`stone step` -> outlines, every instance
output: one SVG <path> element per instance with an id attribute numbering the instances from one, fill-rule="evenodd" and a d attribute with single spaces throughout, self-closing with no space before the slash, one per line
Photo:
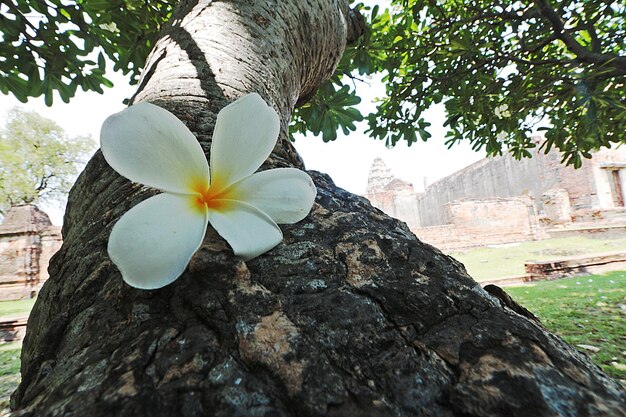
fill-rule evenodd
<path id="1" fill-rule="evenodd" d="M 525 263 L 525 271 L 532 276 L 532 280 L 547 280 L 567 277 L 599 274 L 614 271 L 626 271 L 626 251 L 616 251 L 592 255 L 567 257 L 542 261 L 530 261 Z"/>
<path id="2" fill-rule="evenodd" d="M 504 277 L 478 281 L 483 287 L 487 285 L 496 285 L 500 287 L 508 286 L 519 285 L 532 281 L 532 276 L 528 274 L 524 274 L 522 275 L 506 276 Z"/>

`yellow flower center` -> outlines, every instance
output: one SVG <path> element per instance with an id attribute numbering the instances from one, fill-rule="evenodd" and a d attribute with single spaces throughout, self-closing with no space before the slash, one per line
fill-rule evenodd
<path id="1" fill-rule="evenodd" d="M 192 207 L 202 213 L 207 209 L 222 211 L 230 205 L 229 202 L 232 198 L 228 189 L 224 189 L 220 184 L 215 182 L 210 185 L 203 181 L 194 181 L 191 187 L 193 195 L 189 198 L 191 198 Z"/>

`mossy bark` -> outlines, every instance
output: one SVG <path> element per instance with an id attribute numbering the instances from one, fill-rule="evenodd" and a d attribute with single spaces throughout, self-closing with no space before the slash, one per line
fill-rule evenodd
<path id="1" fill-rule="evenodd" d="M 97 153 L 71 193 L 63 230 L 65 243 L 51 263 L 49 279 L 39 297 L 30 318 L 22 356 L 22 382 L 12 398 L 14 416 L 153 416 L 555 416 L 623 416 L 625 396 L 620 385 L 603 374 L 591 361 L 532 320 L 518 314 L 486 292 L 466 274 L 462 264 L 417 240 L 402 222 L 389 218 L 362 198 L 338 189 L 326 175 L 310 172 L 319 190 L 311 215 L 296 225 L 283 226 L 285 241 L 267 254 L 245 263 L 234 256 L 228 246 L 210 227 L 203 245 L 181 278 L 161 290 L 143 291 L 126 286 L 105 252 L 111 227 L 127 209 L 154 193 L 115 174 Z M 303 166 L 286 136 L 288 119 L 295 104 L 308 96 L 331 74 L 349 38 L 359 31 L 345 1 L 317 0 L 231 1 L 183 1 L 150 58 L 135 101 L 153 101 L 175 113 L 196 134 L 207 153 L 216 113 L 228 102 L 247 92 L 257 91 L 281 114 L 282 130 L 279 142 L 265 167 Z"/>

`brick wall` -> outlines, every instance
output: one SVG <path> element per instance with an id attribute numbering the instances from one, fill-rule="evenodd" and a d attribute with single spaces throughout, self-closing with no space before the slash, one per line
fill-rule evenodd
<path id="1" fill-rule="evenodd" d="M 512 198 L 499 198 L 458 201 L 446 204 L 445 209 L 451 222 L 445 225 L 431 226 L 411 229 L 419 239 L 443 250 L 447 250 L 472 247 L 534 240 L 543 237 L 534 226 L 538 223 L 531 199 L 527 197 L 514 197 Z"/>
<path id="2" fill-rule="evenodd" d="M 481 160 L 459 171 L 428 186 L 424 192 L 418 196 L 418 208 L 421 226 L 431 226 L 451 223 L 451 219 L 443 208 L 446 204 L 457 200 L 502 197 L 529 196 L 534 199 L 535 208 L 538 213 L 543 211 L 542 195 L 549 190 L 556 189 L 566 190 L 570 197 L 572 210 L 581 210 L 595 208 L 609 208 L 613 206 L 606 166 L 623 167 L 623 176 L 625 180 L 622 185 L 626 195 L 626 146 L 614 149 L 604 149 L 594 153 L 592 160 L 584 160 L 581 168 L 577 169 L 561 164 L 561 154 L 555 151 L 546 154 L 532 149 L 532 157 L 516 161 L 510 154 Z"/>
<path id="3" fill-rule="evenodd" d="M 445 204 L 459 200 L 470 199 L 485 199 L 497 197 L 513 197 L 526 195 L 535 197 L 540 197 L 545 189 L 553 188 L 558 178 L 555 172 L 543 172 L 543 164 L 545 157 L 541 154 L 529 159 L 516 160 L 509 155 L 484 159 L 475 163 L 464 169 L 459 171 L 428 186 L 424 193 L 418 196 L 418 208 L 420 216 L 420 225 L 425 226 L 431 226 L 450 223 L 451 219 L 443 208 Z"/>

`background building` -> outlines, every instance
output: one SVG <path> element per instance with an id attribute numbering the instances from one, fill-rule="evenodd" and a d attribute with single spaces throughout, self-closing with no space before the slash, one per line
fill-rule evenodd
<path id="1" fill-rule="evenodd" d="M 459 248 L 546 238 L 551 232 L 574 225 L 579 229 L 600 222 L 604 224 L 626 224 L 626 147 L 599 150 L 578 169 L 561 164 L 559 152 L 544 153 L 533 150 L 532 158 L 516 160 L 510 154 L 481 160 L 426 187 L 423 193 L 415 192 L 412 185 L 394 177 L 379 157 L 374 161 L 369 176 L 366 196 L 374 205 L 392 216 L 404 221 L 419 238 L 443 249 Z"/>
<path id="2" fill-rule="evenodd" d="M 60 227 L 52 225 L 47 214 L 34 205 L 26 204 L 11 207 L 6 214 L 3 222 L 0 226 L 0 300 L 6 300 L 32 297 L 37 294 L 43 283 L 48 278 L 47 269 L 50 258 L 60 248 L 62 241 Z"/>

